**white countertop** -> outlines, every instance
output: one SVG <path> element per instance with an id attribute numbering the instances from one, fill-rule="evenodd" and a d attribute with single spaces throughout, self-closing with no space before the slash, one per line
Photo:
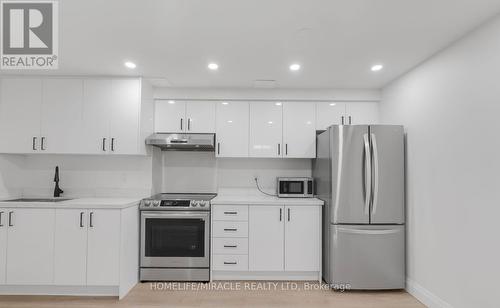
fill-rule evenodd
<path id="1" fill-rule="evenodd" d="M 124 209 L 133 206 L 137 206 L 142 198 L 78 198 L 57 202 L 14 202 L 6 200 L 0 201 L 0 207 L 7 208 L 52 208 L 95 209 Z"/>
<path id="2" fill-rule="evenodd" d="M 219 189 L 218 196 L 211 200 L 212 205 L 246 205 L 244 204 L 253 205 L 321 205 L 325 204 L 322 200 L 315 198 L 279 198 L 275 196 L 268 196 L 254 189 Z"/>

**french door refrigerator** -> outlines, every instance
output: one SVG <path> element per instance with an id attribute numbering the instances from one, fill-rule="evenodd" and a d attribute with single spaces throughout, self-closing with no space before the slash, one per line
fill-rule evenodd
<path id="1" fill-rule="evenodd" d="M 390 125 L 333 125 L 317 136 L 317 157 L 314 161 L 313 173 L 316 183 L 316 193 L 325 203 L 323 211 L 323 279 L 333 287 L 338 286 L 344 288 L 372 290 L 377 289 L 399 289 L 405 287 L 405 238 L 404 189 L 404 132 L 402 126 Z"/>

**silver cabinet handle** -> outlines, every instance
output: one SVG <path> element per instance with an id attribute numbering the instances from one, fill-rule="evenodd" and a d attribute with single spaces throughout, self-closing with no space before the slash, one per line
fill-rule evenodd
<path id="1" fill-rule="evenodd" d="M 10 227 L 14 226 L 13 221 L 13 213 L 15 212 L 11 211 L 10 210 L 9 215 L 8 220 L 9 218 L 8 226 Z"/>
<path id="2" fill-rule="evenodd" d="M 371 163 L 370 146 L 369 141 L 368 134 L 363 134 L 364 144 L 365 159 L 364 174 L 365 196 L 365 203 L 364 210 L 366 215 L 369 215 L 369 208 L 371 196 Z"/>
<path id="3" fill-rule="evenodd" d="M 280 145 L 278 142 L 278 155 L 280 155 Z"/>
<path id="4" fill-rule="evenodd" d="M 102 151 L 106 151 L 106 138 L 103 138 L 102 141 Z"/>
<path id="5" fill-rule="evenodd" d="M 81 212 L 80 215 L 80 227 L 83 228 L 84 227 L 83 222 L 83 218 L 84 212 Z"/>
<path id="6" fill-rule="evenodd" d="M 290 216 L 291 218 L 290 212 L 290 208 L 287 209 L 288 218 L 287 219 L 289 223 L 290 220 Z"/>
<path id="7" fill-rule="evenodd" d="M 351 116 L 347 117 L 349 118 L 349 125 L 353 124 L 352 123 L 352 121 L 350 120 L 352 120 Z"/>
<path id="8" fill-rule="evenodd" d="M 237 265 L 237 262 L 228 262 L 224 261 L 224 265 Z"/>
<path id="9" fill-rule="evenodd" d="M 239 213 L 237 211 L 233 211 L 229 212 L 231 211 L 227 211 L 223 213 L 226 215 L 236 215 Z"/>
<path id="10" fill-rule="evenodd" d="M 115 138 L 111 138 L 111 151 L 115 151 Z"/>
<path id="11" fill-rule="evenodd" d="M 285 147 L 285 155 L 288 155 L 288 145 L 286 142 Z"/>
<path id="12" fill-rule="evenodd" d="M 41 150 L 45 151 L 46 150 L 45 145 L 45 141 L 46 137 L 41 137 Z"/>
<path id="13" fill-rule="evenodd" d="M 2 214 L 5 212 L 1 211 L 0 212 L 0 227 L 1 227 L 5 226 L 2 224 Z"/>
<path id="14" fill-rule="evenodd" d="M 190 131 L 190 126 L 191 120 L 192 119 L 188 118 L 188 125 L 187 130 Z"/>
<path id="15" fill-rule="evenodd" d="M 344 125 L 344 116 L 341 116 L 341 125 Z"/>
<path id="16" fill-rule="evenodd" d="M 217 145 L 217 154 L 220 155 L 220 142 L 218 142 Z"/>
<path id="17" fill-rule="evenodd" d="M 32 142 L 32 148 L 35 152 L 37 149 L 37 137 L 33 137 Z"/>
<path id="18" fill-rule="evenodd" d="M 237 248 L 237 245 L 224 245 L 224 248 Z"/>
<path id="19" fill-rule="evenodd" d="M 93 228 L 94 227 L 93 222 L 93 214 L 95 213 L 91 212 L 90 211 L 89 220 L 89 227 Z"/>
<path id="20" fill-rule="evenodd" d="M 282 208 L 280 208 L 280 215 L 279 218 L 280 216 L 279 220 L 282 221 Z"/>
<path id="21" fill-rule="evenodd" d="M 224 231 L 227 231 L 230 232 L 228 231 L 235 232 L 238 230 L 236 228 L 224 228 Z"/>
<path id="22" fill-rule="evenodd" d="M 181 117 L 180 122 L 180 130 L 183 131 L 183 120 Z"/>
<path id="23" fill-rule="evenodd" d="M 371 133 L 371 138 L 372 152 L 374 165 L 373 168 L 374 173 L 373 176 L 373 194 L 372 209 L 373 213 L 375 213 L 377 209 L 378 200 L 379 180 L 379 169 L 378 152 L 377 143 L 375 134 Z"/>

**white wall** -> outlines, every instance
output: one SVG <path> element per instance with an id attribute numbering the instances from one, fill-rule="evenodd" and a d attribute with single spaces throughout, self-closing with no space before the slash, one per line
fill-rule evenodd
<path id="1" fill-rule="evenodd" d="M 311 176 L 311 159 L 271 159 L 249 158 L 222 158 L 216 159 L 213 152 L 162 152 L 162 159 L 163 176 L 162 189 L 163 192 L 216 192 L 221 188 L 255 188 L 254 177 L 258 177 L 260 186 L 270 192 L 275 192 L 276 176 Z"/>
<path id="2" fill-rule="evenodd" d="M 477 307 L 499 307 L 498 295 L 500 271 L 500 158 L 500 18 L 497 18 L 426 62 L 384 89 L 381 107 L 382 122 L 405 125 L 407 132 L 407 196 L 408 218 L 408 289 L 430 306 Z"/>
<path id="3" fill-rule="evenodd" d="M 152 157 L 128 156 L 52 155 L 0 155 L 0 197 L 5 198 L 9 195 L 38 196 L 52 196 L 54 186 L 54 169 L 57 164 L 60 168 L 60 185 L 64 192 L 64 196 L 73 197 L 89 197 L 96 196 L 101 197 L 124 196 L 150 196 L 152 187 Z"/>

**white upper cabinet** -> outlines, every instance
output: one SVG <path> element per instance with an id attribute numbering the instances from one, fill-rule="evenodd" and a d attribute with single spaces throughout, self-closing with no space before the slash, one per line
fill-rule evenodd
<path id="1" fill-rule="evenodd" d="M 83 81 L 80 79 L 44 79 L 43 84 L 40 149 L 45 153 L 80 153 L 81 142 L 79 137 L 82 135 L 82 107 Z"/>
<path id="2" fill-rule="evenodd" d="M 216 104 L 216 136 L 217 140 L 216 149 L 216 157 L 248 157 L 249 133 L 249 104 L 246 102 L 220 102 Z"/>
<path id="3" fill-rule="evenodd" d="M 249 157 L 281 157 L 283 153 L 282 140 L 282 103 L 264 102 L 250 102 L 250 123 L 249 146 Z"/>
<path id="4" fill-rule="evenodd" d="M 155 104 L 155 132 L 162 133 L 169 133 L 184 132 L 186 125 L 184 118 L 185 118 L 186 108 L 186 102 L 182 101 L 167 100 L 158 100 Z"/>
<path id="5" fill-rule="evenodd" d="M 284 157 L 293 158 L 316 158 L 316 145 L 315 104 L 310 102 L 286 102 L 283 106 L 283 129 Z"/>
<path id="6" fill-rule="evenodd" d="M 111 153 L 118 154 L 139 154 L 139 142 L 145 143 L 139 140 L 140 133 L 141 97 L 141 81 L 138 79 L 114 79 L 112 82 L 112 94 L 110 120 L 110 147 Z"/>
<path id="7" fill-rule="evenodd" d="M 98 80 L 86 79 L 84 81 L 83 96 L 83 125 L 82 125 L 84 133 L 81 139 L 83 153 L 93 154 L 106 153 L 109 149 L 110 142 L 109 135 L 109 127 L 110 123 L 109 116 L 111 112 L 112 90 L 112 81 L 103 79 Z"/>
<path id="8" fill-rule="evenodd" d="M 32 153 L 38 151 L 40 146 L 40 126 L 42 93 L 42 83 L 41 79 L 27 79 L 5 78 L 0 81 L 1 85 L 0 94 L 0 153 Z"/>
<path id="9" fill-rule="evenodd" d="M 186 132 L 193 133 L 215 133 L 215 123 L 216 119 L 215 102 L 186 102 L 186 127 L 185 125 Z"/>
<path id="10" fill-rule="evenodd" d="M 350 103 L 346 104 L 346 114 L 348 123 L 344 124 L 379 124 L 379 104 L 375 102 L 356 102 L 354 103 Z"/>
<path id="11" fill-rule="evenodd" d="M 346 104 L 341 102 L 317 102 L 316 105 L 316 130 L 326 130 L 326 128 L 332 125 L 342 125 L 346 115 Z"/>

